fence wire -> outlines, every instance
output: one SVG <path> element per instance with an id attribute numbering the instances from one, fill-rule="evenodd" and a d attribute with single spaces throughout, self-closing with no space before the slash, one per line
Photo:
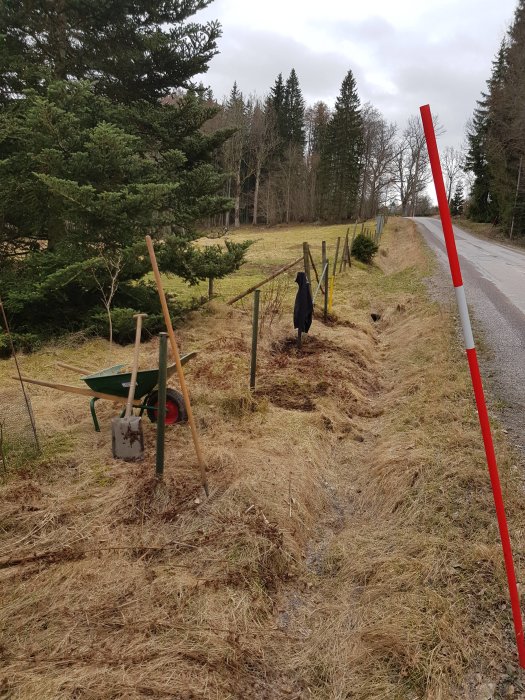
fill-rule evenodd
<path id="1" fill-rule="evenodd" d="M 40 453 L 40 448 L 30 398 L 21 380 L 11 386 L 3 387 L 0 393 L 0 466 L 5 471 L 13 458 L 17 461 L 30 459 Z M 4 308 L 0 299 L 0 331 L 8 336 L 12 352 L 12 359 L 8 361 L 12 364 L 13 372 L 12 376 L 21 376 Z"/>
<path id="2" fill-rule="evenodd" d="M 3 389 L 0 393 L 0 464 L 5 469 L 9 467 L 10 461 L 14 458 L 17 462 L 21 459 L 30 459 L 39 453 L 39 445 L 35 427 L 34 418 L 30 398 L 24 392 L 20 383 L 13 382 L 13 385 Z M 15 366 L 13 361 L 13 372 L 15 373 Z"/>

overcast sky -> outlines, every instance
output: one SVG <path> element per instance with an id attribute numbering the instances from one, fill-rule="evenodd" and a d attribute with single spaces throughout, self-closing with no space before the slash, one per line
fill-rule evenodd
<path id="1" fill-rule="evenodd" d="M 308 105 L 322 99 L 332 106 L 348 69 L 353 71 L 362 103 L 370 101 L 390 120 L 402 126 L 410 114 L 418 114 L 420 104 L 429 103 L 447 132 L 440 139 L 440 145 L 459 146 L 464 137 L 465 125 L 490 74 L 491 62 L 512 19 L 517 0 L 351 0 L 215 0 L 208 8 L 197 15 L 198 20 L 217 18 L 223 26 L 223 36 L 219 42 L 220 54 L 213 59 L 203 81 L 211 86 L 217 99 L 229 92 L 235 79 L 244 93 L 266 94 L 280 71 L 286 78 L 293 66 L 296 70 Z"/>

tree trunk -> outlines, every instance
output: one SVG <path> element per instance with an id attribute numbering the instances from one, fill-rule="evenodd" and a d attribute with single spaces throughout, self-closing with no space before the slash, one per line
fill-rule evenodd
<path id="1" fill-rule="evenodd" d="M 229 229 L 230 223 L 230 210 L 226 210 L 225 215 L 224 224 L 226 229 Z M 229 176 L 228 178 L 227 197 L 230 198 L 231 196 L 231 179 Z"/>
<path id="2" fill-rule="evenodd" d="M 270 212 L 270 208 L 271 186 L 271 182 L 270 175 L 268 175 L 267 184 L 267 194 L 266 217 L 266 222 L 267 226 L 272 224 L 271 223 L 272 217 L 271 217 Z"/>
<path id="3" fill-rule="evenodd" d="M 64 0 L 58 0 L 56 7 L 57 16 L 57 20 L 50 32 L 50 36 L 55 45 L 55 54 L 56 58 L 54 66 L 54 77 L 59 80 L 65 80 L 67 77 L 67 50 L 68 46 L 66 9 Z"/>
<path id="4" fill-rule="evenodd" d="M 255 177 L 254 204 L 253 202 L 253 216 L 252 225 L 255 226 L 257 225 L 258 215 L 258 205 L 259 193 L 260 181 L 261 167 L 260 162 L 257 162 Z"/>
<path id="5" fill-rule="evenodd" d="M 236 177 L 235 200 L 235 216 L 234 227 L 239 229 L 240 225 L 240 204 L 241 188 L 241 184 L 240 163 L 239 167 L 236 172 Z"/>

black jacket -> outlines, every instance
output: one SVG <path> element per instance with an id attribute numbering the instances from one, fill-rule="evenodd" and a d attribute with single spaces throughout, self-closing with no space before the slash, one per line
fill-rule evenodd
<path id="1" fill-rule="evenodd" d="M 313 309 L 313 304 L 311 290 L 305 272 L 299 272 L 295 280 L 299 287 L 296 297 L 294 309 L 294 327 L 302 332 L 307 333 L 312 323 Z"/>

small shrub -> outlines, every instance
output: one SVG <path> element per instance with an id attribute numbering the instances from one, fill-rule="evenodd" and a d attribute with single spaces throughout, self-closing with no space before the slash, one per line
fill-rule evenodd
<path id="1" fill-rule="evenodd" d="M 136 323 L 134 316 L 137 312 L 136 309 L 116 307 L 111 310 L 113 329 L 113 340 L 118 344 L 122 345 L 133 342 L 135 337 Z M 151 314 L 143 320 L 143 338 L 147 337 L 148 333 L 152 334 L 156 333 L 160 330 L 164 330 L 163 323 L 163 319 L 161 314 Z M 92 315 L 92 331 L 102 337 L 108 337 L 108 317 L 105 311 Z"/>
<path id="2" fill-rule="evenodd" d="M 373 240 L 363 234 L 359 234 L 355 239 L 352 245 L 351 251 L 351 255 L 360 261 L 366 264 L 371 264 L 373 257 L 378 253 L 378 247 Z"/>
<path id="3" fill-rule="evenodd" d="M 39 335 L 32 333 L 12 333 L 13 344 L 16 352 L 31 352 L 39 349 L 42 344 L 42 340 Z M 0 330 L 0 358 L 7 358 L 11 356 L 11 346 L 7 334 Z"/>

